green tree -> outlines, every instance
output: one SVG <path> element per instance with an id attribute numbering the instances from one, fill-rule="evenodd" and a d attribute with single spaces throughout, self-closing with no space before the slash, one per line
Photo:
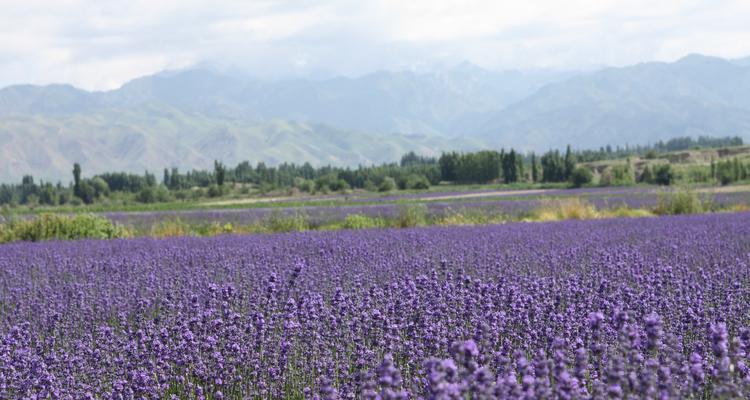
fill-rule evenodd
<path id="1" fill-rule="evenodd" d="M 570 144 L 566 149 L 565 157 L 564 162 L 564 171 L 563 180 L 568 180 L 571 175 L 575 167 L 576 162 L 575 157 L 572 152 Z"/>
<path id="2" fill-rule="evenodd" d="M 81 188 L 80 184 L 81 178 L 81 168 L 79 164 L 78 163 L 74 163 L 73 171 L 74 181 L 74 195 L 78 197 L 81 197 Z"/>
<path id="3" fill-rule="evenodd" d="M 95 193 L 95 197 L 98 198 L 108 196 L 110 192 L 110 189 L 106 181 L 100 177 L 96 177 L 90 180 L 90 184 L 93 188 Z"/>
<path id="4" fill-rule="evenodd" d="M 416 189 L 420 190 L 429 189 L 430 185 L 428 179 L 424 175 L 418 174 L 412 174 L 407 177 L 405 184 L 405 189 Z"/>
<path id="5" fill-rule="evenodd" d="M 654 178 L 653 175 L 651 168 L 647 165 L 646 166 L 642 172 L 638 180 L 639 182 L 648 183 L 653 183 Z"/>
<path id="6" fill-rule="evenodd" d="M 501 154 L 501 160 L 503 172 L 503 177 L 506 184 L 516 182 L 518 181 L 518 165 L 515 151 L 512 148 L 509 153 L 505 154 Z"/>
<path id="7" fill-rule="evenodd" d="M 538 181 L 538 169 L 536 157 L 535 153 L 531 152 L 531 172 L 532 182 L 535 183 Z"/>
<path id="8" fill-rule="evenodd" d="M 88 180 L 82 180 L 80 183 L 79 194 L 80 192 L 79 198 L 86 204 L 92 204 L 96 197 L 96 190 Z"/>
<path id="9" fill-rule="evenodd" d="M 388 192 L 396 189 L 396 184 L 395 179 L 389 176 L 385 177 L 378 187 L 378 191 L 383 192 Z"/>
<path id="10" fill-rule="evenodd" d="M 542 175 L 542 182 L 561 182 L 566 181 L 564 160 L 557 149 L 553 151 L 549 151 L 541 157 Z"/>
<path id="11" fill-rule="evenodd" d="M 674 175 L 671 168 L 671 164 L 662 164 L 654 168 L 654 183 L 661 185 L 670 185 L 674 180 Z"/>
<path id="12" fill-rule="evenodd" d="M 221 163 L 219 161 L 215 160 L 214 165 L 214 171 L 216 182 L 218 186 L 223 186 L 225 179 L 226 170 L 225 166 Z"/>
<path id="13" fill-rule="evenodd" d="M 593 175 L 590 169 L 583 167 L 576 167 L 571 174 L 570 180 L 573 186 L 577 188 L 587 184 L 591 182 L 593 178 Z"/>

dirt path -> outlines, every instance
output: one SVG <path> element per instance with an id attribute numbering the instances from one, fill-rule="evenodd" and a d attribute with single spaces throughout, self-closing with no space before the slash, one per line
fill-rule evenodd
<path id="1" fill-rule="evenodd" d="M 746 192 L 750 192 L 750 185 L 739 185 L 735 186 L 731 186 L 711 187 L 696 189 L 695 192 L 702 193 L 729 193 Z"/>
<path id="2" fill-rule="evenodd" d="M 311 200 L 309 199 L 303 199 L 289 196 L 287 197 L 279 197 L 257 198 L 253 198 L 231 199 L 223 200 L 201 203 L 202 206 L 218 206 L 235 205 L 248 204 L 267 203 L 285 201 L 298 201 Z"/>
<path id="3" fill-rule="evenodd" d="M 494 197 L 506 197 L 524 195 L 530 195 L 545 194 L 556 189 L 530 189 L 528 190 L 497 190 L 491 191 L 462 193 L 420 197 L 413 199 L 426 202 L 434 201 Z M 351 197 L 345 196 L 311 197 L 280 196 L 280 197 L 251 198 L 231 199 L 214 201 L 201 203 L 202 206 L 212 207 L 213 206 L 224 206 L 292 201 L 297 202 L 329 200 L 346 202 Z M 696 193 L 725 193 L 750 192 L 750 185 L 739 185 L 737 186 L 709 187 L 694 189 Z M 377 197 L 372 199 L 377 202 Z M 410 198 L 406 196 L 403 198 Z"/>
<path id="4" fill-rule="evenodd" d="M 489 197 L 498 197 L 522 195 L 530 195 L 547 193 L 550 189 L 534 189 L 532 190 L 502 190 L 468 193 L 452 194 L 433 196 L 427 196 L 414 199 L 421 201 L 435 201 L 457 199 L 465 199 Z M 216 201 L 201 203 L 201 205 L 209 207 L 214 206 L 223 206 L 234 205 L 267 203 L 289 201 L 307 201 L 330 200 L 346 201 L 347 197 L 343 196 L 339 197 L 327 197 L 323 198 L 286 196 L 282 197 L 250 198 L 220 200 Z"/>
<path id="5" fill-rule="evenodd" d="M 424 197 L 420 200 L 428 201 L 437 200 L 463 199 L 468 198 L 495 197 L 541 194 L 548 192 L 550 189 L 532 189 L 528 190 L 502 190 L 492 191 L 473 193 L 455 194 L 439 196 Z"/>

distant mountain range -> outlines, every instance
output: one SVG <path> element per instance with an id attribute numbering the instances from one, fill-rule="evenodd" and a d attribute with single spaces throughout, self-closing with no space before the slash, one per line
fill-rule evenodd
<path id="1" fill-rule="evenodd" d="M 166 105 L 143 105 L 129 109 L 108 109 L 80 114 L 60 115 L 29 115 L 7 116 L 0 119 L 0 182 L 18 181 L 21 175 L 30 173 L 38 178 L 69 181 L 72 162 L 80 162 L 86 175 L 107 171 L 158 172 L 164 167 L 179 166 L 183 171 L 189 168 L 211 168 L 215 159 L 232 166 L 243 160 L 262 161 L 273 164 L 287 162 L 341 165 L 366 165 L 394 160 L 409 151 L 438 156 L 438 150 L 483 148 L 479 141 L 442 137 L 407 135 L 369 135 L 319 124 L 313 124 L 278 119 L 259 121 L 214 118 L 199 114 L 186 113 Z"/>
<path id="2" fill-rule="evenodd" d="M 750 138 L 750 67 L 742 65 L 742 60 L 734 63 L 718 58 L 691 54 L 674 63 L 645 63 L 623 68 L 610 68 L 594 73 L 580 75 L 564 81 L 547 85 L 530 96 L 492 115 L 483 125 L 479 136 L 491 143 L 511 143 L 522 148 L 560 147 L 570 143 L 580 147 L 597 147 L 609 144 L 645 144 L 678 136 L 697 136 L 702 135 L 721 136 L 736 135 Z"/>
<path id="3" fill-rule="evenodd" d="M 731 60 L 692 55 L 673 63 L 647 63 L 592 72 L 508 71 L 495 73 L 467 63 L 446 70 L 429 72 L 377 72 L 357 78 L 263 82 L 204 69 L 165 72 L 133 80 L 115 91 L 87 92 L 68 85 L 18 85 L 0 89 L 0 181 L 18 180 L 24 174 L 68 181 L 72 162 L 80 161 L 86 174 L 116 170 L 159 172 L 163 167 L 208 168 L 215 158 L 231 165 L 242 160 L 351 165 L 396 161 L 401 154 L 411 150 L 436 156 L 440 151 L 508 147 L 539 151 L 571 143 L 578 147 L 596 147 L 608 144 L 643 144 L 682 135 L 750 136 L 750 58 Z"/>

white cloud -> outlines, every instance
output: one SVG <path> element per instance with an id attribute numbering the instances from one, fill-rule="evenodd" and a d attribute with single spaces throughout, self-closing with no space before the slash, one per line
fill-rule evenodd
<path id="1" fill-rule="evenodd" d="M 158 1 L 115 1 L 57 0 L 17 2 L 0 0 L 0 84 L 66 82 L 89 89 L 110 89 L 140 75 L 202 62 L 237 66 L 259 76 L 278 76 L 315 72 L 355 75 L 381 68 L 405 68 L 422 65 L 449 64 L 467 60 L 492 68 L 580 68 L 595 65 L 622 65 L 651 60 L 673 60 L 693 51 L 732 58 L 750 54 L 750 35 L 746 28 L 750 5 L 747 1 L 645 0 L 494 1 L 490 0 L 342 0 Z"/>

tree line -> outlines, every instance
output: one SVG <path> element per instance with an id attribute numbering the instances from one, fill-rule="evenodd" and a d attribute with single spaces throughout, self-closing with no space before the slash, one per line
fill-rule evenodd
<path id="1" fill-rule="evenodd" d="M 574 187 L 591 183 L 593 176 L 592 170 L 577 165 L 595 158 L 591 150 L 575 151 L 568 145 L 564 152 L 550 150 L 538 157 L 534 152 L 523 154 L 513 149 L 496 151 L 488 150 L 473 152 L 447 152 L 438 157 L 429 157 L 410 152 L 401 157 L 400 162 L 354 168 L 288 163 L 271 166 L 261 161 L 253 165 L 247 160 L 229 168 L 219 161 L 214 162 L 213 169 L 181 171 L 177 168 L 165 168 L 160 180 L 152 173 L 106 172 L 84 179 L 81 165 L 75 163 L 72 170 L 73 183 L 66 186 L 61 183 L 35 182 L 31 175 L 24 176 L 20 184 L 0 184 L 0 204 L 60 205 L 65 204 L 90 204 L 101 201 L 147 203 L 217 197 L 231 191 L 248 194 L 251 190 L 265 192 L 282 189 L 313 193 L 324 193 L 355 189 L 384 192 L 399 189 L 426 189 L 441 182 L 450 182 L 466 184 L 502 183 L 511 184 L 519 182 L 534 183 L 570 182 Z M 640 182 L 669 185 L 676 177 L 668 164 L 644 168 L 637 173 L 628 159 L 627 165 L 612 167 L 600 175 L 599 184 L 626 184 Z M 747 179 L 750 168 L 736 158 L 732 160 L 713 161 L 705 179 L 726 184 Z M 743 143 L 740 138 L 702 138 L 694 139 L 678 138 L 651 146 L 637 147 L 636 151 L 658 151 L 696 145 L 703 146 Z M 624 150 L 607 147 L 599 150 L 608 156 Z"/>
<path id="2" fill-rule="evenodd" d="M 727 147 L 744 145 L 743 140 L 740 136 L 713 137 L 705 136 L 699 136 L 697 139 L 687 136 L 673 138 L 666 141 L 661 140 L 651 145 L 621 146 L 614 146 L 607 145 L 595 150 L 589 149 L 576 151 L 575 155 L 580 162 L 590 162 L 617 159 L 623 159 L 629 157 L 641 157 L 647 159 L 657 158 L 660 153 L 698 149 Z"/>

